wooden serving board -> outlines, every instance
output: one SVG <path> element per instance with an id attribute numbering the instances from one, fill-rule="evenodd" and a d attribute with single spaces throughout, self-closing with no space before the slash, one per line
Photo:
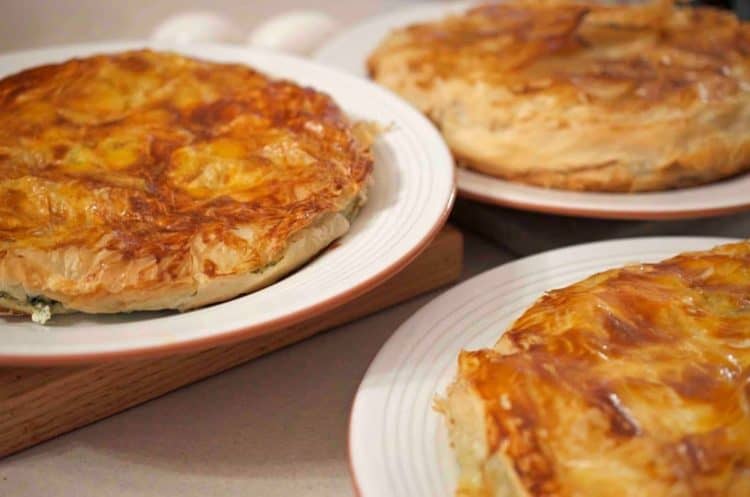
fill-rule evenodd
<path id="1" fill-rule="evenodd" d="M 4 456 L 124 410 L 308 337 L 380 310 L 455 281 L 461 274 L 463 253 L 463 236 L 454 228 L 446 226 L 426 249 L 405 269 L 373 290 L 334 310 L 290 327 L 262 336 L 197 352 L 185 353 L 154 359 L 138 359 L 84 366 L 41 368 L 0 368 L 0 456 Z"/>

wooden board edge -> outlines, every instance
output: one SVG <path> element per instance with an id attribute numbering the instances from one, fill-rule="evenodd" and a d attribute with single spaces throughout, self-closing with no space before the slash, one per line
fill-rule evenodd
<path id="1" fill-rule="evenodd" d="M 113 362 L 91 366 L 44 368 L 0 368 L 0 457 L 7 455 L 117 413 L 228 369 L 326 330 L 365 316 L 456 281 L 461 274 L 463 255 L 463 238 L 460 232 L 448 224 L 421 254 L 401 272 L 366 294 L 322 315 L 268 335 L 205 350 L 160 358 Z"/>

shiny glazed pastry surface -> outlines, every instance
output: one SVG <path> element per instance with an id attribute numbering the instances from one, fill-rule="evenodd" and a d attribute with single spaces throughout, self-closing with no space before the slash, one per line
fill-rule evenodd
<path id="1" fill-rule="evenodd" d="M 464 166 L 506 179 L 552 188 L 607 191 L 641 191 L 677 188 L 710 182 L 748 170 L 750 161 L 750 25 L 739 21 L 732 13 L 713 9 L 676 6 L 667 0 L 660 0 L 633 6 L 609 6 L 594 2 L 513 0 L 479 6 L 439 21 L 413 25 L 390 33 L 367 60 L 370 77 L 410 100 L 438 125 L 455 155 Z"/>
<path id="2" fill-rule="evenodd" d="M 722 246 L 707 252 L 687 253 L 656 264 L 635 265 L 601 273 L 568 287 L 546 293 L 509 328 L 493 348 L 460 353 L 458 377 L 440 405 L 446 415 L 453 444 L 462 469 L 459 496 L 575 497 L 580 496 L 638 497 L 735 497 L 750 495 L 750 241 Z"/>
<path id="3" fill-rule="evenodd" d="M 345 232 L 363 200 L 372 165 L 370 131 L 349 121 L 330 96 L 288 81 L 276 80 L 243 65 L 211 63 L 170 53 L 142 50 L 77 59 L 27 70 L 0 80 L 0 297 L 4 307 L 30 313 L 29 305 L 48 305 L 54 311 L 114 312 L 139 309 L 188 308 L 228 298 L 267 284 L 297 266 Z"/>

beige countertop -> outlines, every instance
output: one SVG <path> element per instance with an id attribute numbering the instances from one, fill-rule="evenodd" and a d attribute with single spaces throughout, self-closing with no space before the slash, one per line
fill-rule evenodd
<path id="1" fill-rule="evenodd" d="M 0 462 L 0 495 L 18 497 L 114 497 L 303 496 L 324 497 L 352 495 L 346 446 L 349 410 L 357 385 L 378 349 L 403 321 L 435 295 L 422 297 L 308 340 L 18 454 Z M 376 0 L 348 2 L 324 1 L 307 4 L 295 0 L 249 1 L 224 0 L 185 2 L 170 0 L 133 0 L 126 2 L 25 0 L 5 3 L 0 21 L 0 52 L 62 43 L 146 37 L 156 23 L 170 14 L 185 9 L 212 9 L 228 14 L 247 30 L 265 17 L 291 8 L 312 7 L 331 13 L 346 24 L 406 2 Z M 465 278 L 509 259 L 509 255 L 469 235 L 466 246 Z"/>

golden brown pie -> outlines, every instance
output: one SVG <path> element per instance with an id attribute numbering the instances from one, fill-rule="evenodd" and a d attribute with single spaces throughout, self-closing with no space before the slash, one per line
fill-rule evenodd
<path id="1" fill-rule="evenodd" d="M 441 130 L 452 151 L 462 165 L 501 178 L 550 188 L 608 191 L 648 191 L 698 185 L 734 175 L 750 168 L 750 24 L 739 21 L 733 14 L 715 9 L 678 6 L 663 0 L 627 6 L 568 0 L 512 0 L 473 8 L 462 14 L 393 31 L 367 60 L 371 78 L 400 94 L 429 116 Z"/>
<path id="2" fill-rule="evenodd" d="M 601 273 L 568 287 L 547 293 L 533 304 L 502 336 L 494 348 L 460 353 L 458 377 L 441 403 L 461 469 L 459 497 L 738 497 L 750 495 L 750 242 L 746 241 L 704 252 L 686 253 L 656 264 L 635 265 Z"/>
<path id="3" fill-rule="evenodd" d="M 370 148 L 372 137 L 367 127 L 351 123 L 329 95 L 287 81 L 275 80 L 243 65 L 211 63 L 174 54 L 143 50 L 77 59 L 30 69 L 0 80 L 0 307 L 29 313 L 42 322 L 53 312 L 78 311 L 100 313 L 171 308 L 183 310 L 227 299 L 268 284 L 297 267 L 346 232 L 363 202 L 373 163 Z"/>

